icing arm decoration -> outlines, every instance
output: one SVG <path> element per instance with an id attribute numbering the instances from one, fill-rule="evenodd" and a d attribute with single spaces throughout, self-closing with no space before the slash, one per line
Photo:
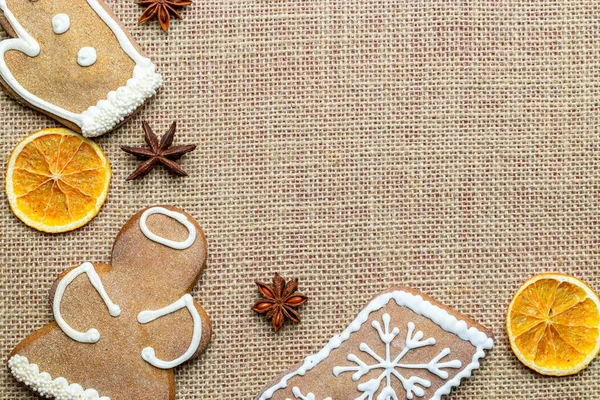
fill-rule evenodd
<path id="1" fill-rule="evenodd" d="M 187 218 L 184 214 L 166 209 L 162 207 L 153 207 L 146 210 L 142 215 L 139 221 L 140 229 L 147 238 L 153 241 L 178 250 L 183 250 L 192 246 L 195 241 L 197 232 L 195 227 Z M 170 240 L 155 234 L 147 227 L 147 218 L 154 214 L 161 214 L 167 216 L 176 220 L 180 223 L 185 226 L 188 231 L 188 237 L 183 241 L 179 242 Z"/>
<path id="2" fill-rule="evenodd" d="M 155 350 L 151 347 L 147 347 L 142 350 L 142 357 L 145 361 L 154 366 L 161 369 L 171 369 L 183 363 L 191 358 L 199 347 L 202 334 L 202 327 L 200 315 L 194 305 L 193 297 L 189 294 L 186 294 L 176 302 L 159 310 L 149 310 L 143 311 L 138 314 L 138 323 L 145 324 L 151 322 L 163 316 L 170 314 L 183 308 L 187 308 L 192 317 L 194 326 L 191 344 L 185 353 L 177 359 L 170 361 L 164 361 L 156 357 Z"/>
<path id="3" fill-rule="evenodd" d="M 106 292 L 101 280 L 91 263 L 87 262 L 70 271 L 59 283 L 56 290 L 53 302 L 53 311 L 55 320 L 64 333 L 74 340 L 83 343 L 96 343 L 100 339 L 100 335 L 97 329 L 92 328 L 85 332 L 79 332 L 72 328 L 63 318 L 60 312 L 61 302 L 67 286 L 76 278 L 80 275 L 85 273 L 91 283 L 100 295 L 107 307 L 111 316 L 116 317 L 121 314 L 121 310 L 119 306 L 113 303 Z"/>
<path id="4" fill-rule="evenodd" d="M 52 19 L 52 24 L 53 30 L 55 34 L 60 35 L 66 32 L 70 29 L 70 19 L 69 15 L 62 13 L 58 14 L 56 14 Z"/>

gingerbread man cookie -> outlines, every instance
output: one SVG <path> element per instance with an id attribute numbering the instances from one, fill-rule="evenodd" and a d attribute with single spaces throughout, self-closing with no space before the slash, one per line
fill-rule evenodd
<path id="1" fill-rule="evenodd" d="M 162 77 L 155 72 L 155 66 L 144 54 L 113 14 L 101 0 L 0 0 L 0 23 L 12 38 L 0 42 L 0 83 L 8 94 L 25 104 L 44 113 L 85 136 L 92 137 L 111 131 L 125 121 L 149 98 L 154 95 L 162 83 Z"/>
<path id="2" fill-rule="evenodd" d="M 493 348 L 493 333 L 466 316 L 439 303 L 414 289 L 397 287 L 382 293 L 374 298 L 342 333 L 334 336 L 320 352 L 306 358 L 303 362 L 277 377 L 257 396 L 255 400 L 328 400 L 337 399 L 374 400 L 425 399 L 438 400 L 460 384 L 461 380 L 470 376 L 485 356 L 485 351 Z"/>
<path id="3" fill-rule="evenodd" d="M 8 365 L 12 375 L 43 396 L 63 400 L 127 400 L 136 399 L 175 400 L 174 368 L 202 352 L 207 346 L 211 336 L 211 325 L 207 314 L 189 293 L 196 283 L 205 266 L 206 254 L 206 240 L 198 223 L 189 215 L 173 207 L 157 206 L 139 212 L 127 222 L 115 240 L 110 265 L 86 263 L 66 271 L 58 279 L 51 290 L 52 306 L 55 320 L 22 341 L 9 356 Z"/>

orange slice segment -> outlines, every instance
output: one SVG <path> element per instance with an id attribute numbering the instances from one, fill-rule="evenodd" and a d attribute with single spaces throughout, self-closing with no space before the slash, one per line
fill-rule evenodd
<path id="1" fill-rule="evenodd" d="M 510 304 L 507 315 L 507 332 L 513 352 L 524 365 L 544 375 L 562 376 L 574 374 L 585 368 L 600 352 L 600 300 L 593 290 L 582 281 L 572 276 L 555 273 L 549 273 L 536 276 L 530 279 L 518 290 Z"/>
<path id="2" fill-rule="evenodd" d="M 107 197 L 111 174 L 108 160 L 98 145 L 92 141 L 76 133 L 64 128 L 42 130 L 29 136 L 19 143 L 12 153 L 8 163 L 6 177 L 6 193 L 12 210 L 16 216 L 29 226 L 44 232 L 56 233 L 69 231 L 83 226 L 96 216 Z"/>

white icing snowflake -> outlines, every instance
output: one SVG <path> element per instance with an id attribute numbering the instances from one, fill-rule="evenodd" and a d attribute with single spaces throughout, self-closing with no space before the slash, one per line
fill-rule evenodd
<path id="1" fill-rule="evenodd" d="M 302 394 L 299 388 L 295 386 L 292 390 L 292 391 L 296 399 L 305 400 L 316 400 L 316 398 L 314 394 L 309 392 L 306 396 Z M 333 400 L 329 397 L 327 397 L 327 398 L 323 400 Z M 293 400 L 289 398 L 285 400 Z"/>
<path id="2" fill-rule="evenodd" d="M 356 382 L 370 371 L 381 369 L 382 373 L 377 378 L 358 384 L 357 389 L 365 393 L 354 400 L 398 400 L 398 395 L 392 387 L 392 376 L 400 381 L 406 392 L 406 398 L 413 399 L 415 395 L 422 398 L 425 393 L 424 388 L 430 388 L 431 381 L 415 376 L 405 377 L 396 369 L 417 369 L 426 370 L 443 379 L 447 379 L 449 375 L 443 368 L 459 368 L 463 365 L 458 359 L 446 362 L 439 362 L 451 353 L 449 348 L 443 349 L 439 354 L 426 364 L 404 364 L 400 362 L 406 354 L 415 349 L 427 346 L 433 346 L 436 342 L 434 338 L 421 340 L 424 335 L 422 331 L 418 331 L 413 335 L 415 324 L 409 321 L 404 349 L 393 359 L 391 353 L 391 343 L 400 333 L 400 329 L 396 327 L 390 332 L 390 315 L 386 313 L 382 316 L 385 332 L 378 321 L 373 321 L 372 325 L 377 331 L 381 340 L 386 345 L 386 353 L 383 358 L 377 354 L 365 343 L 361 343 L 359 349 L 374 358 L 376 363 L 369 365 L 353 354 L 348 354 L 347 359 L 357 364 L 356 366 L 334 367 L 333 372 L 336 377 L 345 372 L 355 371 L 351 378 Z M 385 378 L 385 385 L 377 397 L 374 397 L 380 389 Z M 306 400 L 313 400 L 307 397 Z"/>

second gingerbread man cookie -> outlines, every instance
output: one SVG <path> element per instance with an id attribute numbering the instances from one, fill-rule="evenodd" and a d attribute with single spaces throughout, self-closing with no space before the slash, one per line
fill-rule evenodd
<path id="1" fill-rule="evenodd" d="M 189 294 L 206 265 L 206 241 L 200 226 L 190 215 L 172 207 L 160 206 L 149 208 L 138 213 L 127 222 L 117 237 L 113 247 L 111 265 L 84 263 L 63 273 L 56 282 L 51 291 L 52 305 L 55 321 L 29 336 L 16 347 L 9 357 L 8 365 L 13 375 L 42 396 L 64 400 L 123 400 L 138 399 L 175 400 L 174 368 L 202 352 L 208 345 L 211 335 L 210 321 L 204 309 Z"/>

